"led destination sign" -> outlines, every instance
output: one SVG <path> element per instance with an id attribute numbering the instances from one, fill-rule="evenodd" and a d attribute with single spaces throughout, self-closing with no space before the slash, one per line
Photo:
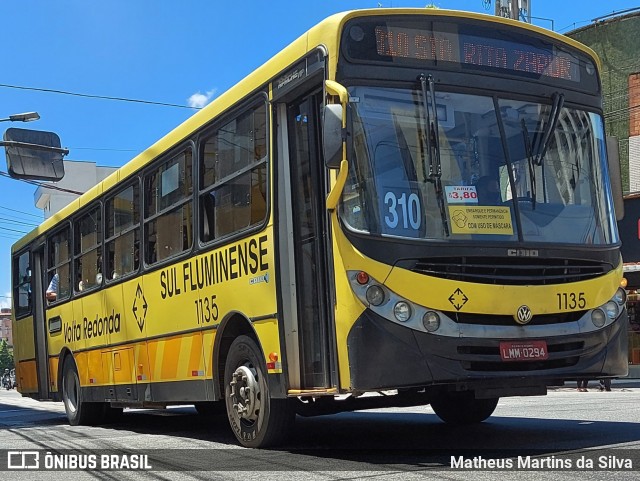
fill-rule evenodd
<path id="1" fill-rule="evenodd" d="M 579 83 L 584 68 L 591 77 L 595 70 L 590 60 L 561 48 L 546 40 L 531 36 L 526 30 L 519 33 L 481 27 L 477 25 L 438 22 L 431 28 L 413 28 L 406 22 L 399 24 L 377 21 L 364 21 L 350 27 L 345 46 L 347 58 L 366 61 L 405 64 L 419 64 L 425 61 L 432 62 L 441 67 L 462 70 L 497 70 L 511 75 L 562 80 Z"/>

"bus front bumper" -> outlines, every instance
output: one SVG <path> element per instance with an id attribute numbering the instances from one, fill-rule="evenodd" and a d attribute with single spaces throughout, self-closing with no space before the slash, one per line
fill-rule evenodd
<path id="1" fill-rule="evenodd" d="M 456 388 L 472 389 L 476 386 L 535 386 L 558 385 L 564 381 L 580 378 L 593 379 L 625 376 L 628 372 L 628 320 L 626 309 L 615 322 L 597 331 L 544 338 L 549 353 L 546 360 L 502 361 L 500 353 L 500 342 L 506 339 L 492 338 L 451 337 L 417 331 L 389 321 L 367 309 L 355 323 L 348 336 L 351 388 L 357 391 L 367 391 L 440 385 L 456 385 Z"/>

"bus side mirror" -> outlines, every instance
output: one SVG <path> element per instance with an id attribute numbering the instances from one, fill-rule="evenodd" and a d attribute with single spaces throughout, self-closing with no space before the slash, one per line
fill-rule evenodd
<path id="1" fill-rule="evenodd" d="M 619 155 L 618 141 L 617 137 L 611 136 L 607 136 L 606 140 L 607 144 L 608 160 L 609 173 L 615 212 L 616 220 L 621 221 L 624 217 L 624 206 L 621 173 Z"/>
<path id="2" fill-rule="evenodd" d="M 331 169 L 335 169 L 339 168 L 343 157 L 343 107 L 339 104 L 330 104 L 323 107 L 323 126 L 322 130 L 323 138 L 323 152 L 326 166 Z"/>
<path id="3" fill-rule="evenodd" d="M 7 166 L 8 173 L 12 178 L 57 181 L 61 180 L 64 176 L 64 167 L 63 158 L 69 151 L 61 147 L 60 140 L 57 134 L 50 132 L 13 128 L 8 128 L 0 145 L 5 146 Z"/>

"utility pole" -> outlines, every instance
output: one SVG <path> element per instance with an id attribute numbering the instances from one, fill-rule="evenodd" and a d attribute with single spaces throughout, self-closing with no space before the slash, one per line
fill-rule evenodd
<path id="1" fill-rule="evenodd" d="M 531 0 L 495 0 L 495 7 L 494 14 L 501 17 L 524 21 L 530 23 L 531 23 Z M 489 1 L 490 6 L 490 0 Z"/>
<path id="2" fill-rule="evenodd" d="M 511 0 L 511 5 L 510 10 L 511 16 L 509 17 L 517 21 L 519 18 L 519 0 Z"/>

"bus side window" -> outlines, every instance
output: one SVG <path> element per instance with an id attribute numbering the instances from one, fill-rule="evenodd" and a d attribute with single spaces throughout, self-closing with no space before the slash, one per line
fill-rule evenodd
<path id="1" fill-rule="evenodd" d="M 105 205 L 106 225 L 106 256 L 107 280 L 115 279 L 138 270 L 139 264 L 139 233 L 140 217 L 139 213 L 140 191 L 139 184 L 135 183 L 120 191 L 107 201 Z"/>
<path id="2" fill-rule="evenodd" d="M 266 105 L 261 101 L 214 131 L 201 146 L 200 185 L 200 235 L 202 243 L 231 235 L 261 223 L 267 215 L 267 163 L 268 159 L 267 140 Z"/>
<path id="3" fill-rule="evenodd" d="M 211 191 L 211 192 L 201 197 L 201 220 L 202 218 L 201 227 L 201 240 L 204 242 L 208 242 L 214 238 L 215 220 L 215 191 Z"/>
<path id="4" fill-rule="evenodd" d="M 75 242 L 74 254 L 75 260 L 75 266 L 77 277 L 74 286 L 78 292 L 97 287 L 102 283 L 102 232 L 101 209 L 97 206 L 76 220 L 74 224 Z"/>
<path id="5" fill-rule="evenodd" d="M 185 149 L 161 164 L 153 171 L 145 176 L 145 187 L 148 194 L 145 212 L 144 240 L 146 248 L 147 263 L 151 264 L 174 256 L 191 248 L 193 236 L 192 229 L 192 204 L 191 200 L 192 188 L 192 152 L 190 148 Z"/>
<path id="6" fill-rule="evenodd" d="M 71 292 L 71 254 L 70 229 L 68 225 L 63 229 L 58 231 L 48 238 L 47 246 L 47 288 L 56 274 L 58 276 L 57 289 L 55 299 L 50 299 L 50 302 L 63 300 L 69 297 Z"/>
<path id="7" fill-rule="evenodd" d="M 13 273 L 14 285 L 14 303 L 16 310 L 16 316 L 26 315 L 30 313 L 32 308 L 31 281 L 30 254 L 28 251 L 23 253 L 18 257 L 14 258 L 13 263 L 14 275 Z"/>

